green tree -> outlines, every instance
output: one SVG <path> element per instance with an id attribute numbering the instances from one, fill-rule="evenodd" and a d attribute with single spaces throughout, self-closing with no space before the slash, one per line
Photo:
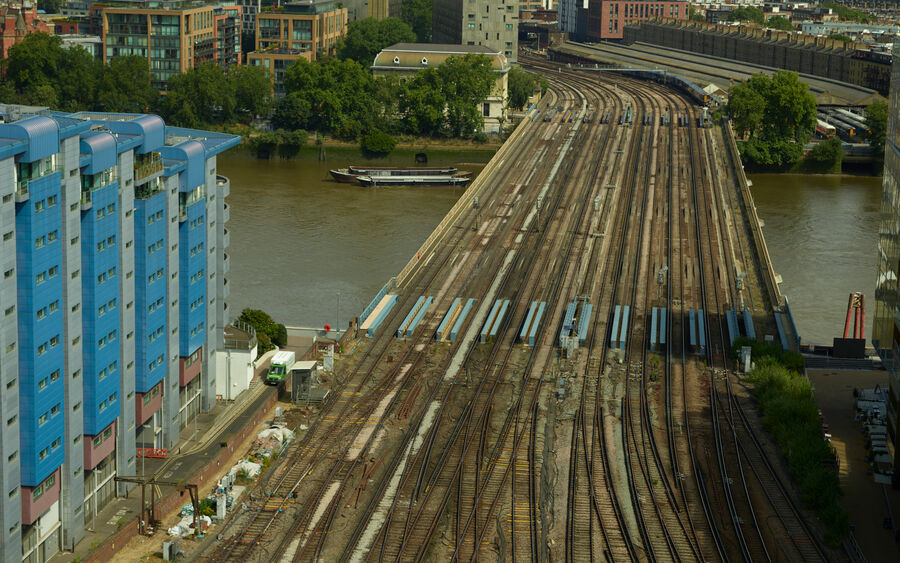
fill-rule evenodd
<path id="1" fill-rule="evenodd" d="M 773 16 L 768 19 L 766 23 L 767 27 L 774 29 L 782 30 L 787 31 L 794 31 L 796 29 L 789 19 L 783 16 L 777 15 L 779 16 Z"/>
<path id="2" fill-rule="evenodd" d="M 376 129 L 363 137 L 361 143 L 361 148 L 366 155 L 373 156 L 385 156 L 391 152 L 396 146 L 396 140 L 388 134 L 380 130 Z"/>
<path id="3" fill-rule="evenodd" d="M 694 5 L 689 5 L 689 19 L 693 21 L 706 22 L 706 17 L 698 12 L 693 6 Z"/>
<path id="4" fill-rule="evenodd" d="M 440 134 L 443 128 L 444 118 L 444 110 L 447 104 L 447 100 L 441 88 L 440 80 L 436 68 L 429 68 L 418 71 L 414 78 L 407 83 L 404 95 L 400 98 L 399 107 L 403 130 L 410 134 L 422 136 L 432 136 Z"/>
<path id="5" fill-rule="evenodd" d="M 751 81 L 736 84 L 729 91 L 727 109 L 732 119 L 735 130 L 741 136 L 753 136 L 759 129 L 763 121 L 766 104 L 765 91 L 761 91 L 751 83 Z"/>
<path id="6" fill-rule="evenodd" d="M 828 39 L 838 40 L 847 43 L 851 42 L 853 39 L 846 35 L 835 33 L 833 33 L 826 36 L 827 40 Z"/>
<path id="7" fill-rule="evenodd" d="M 843 147 L 840 139 L 833 137 L 827 140 L 818 142 L 808 154 L 808 159 L 812 161 L 828 167 L 829 170 L 839 172 L 841 168 L 841 164 L 843 156 Z"/>
<path id="8" fill-rule="evenodd" d="M 329 58 L 311 63 L 301 58 L 288 68 L 284 77 L 285 92 L 289 95 L 295 94 L 298 100 L 303 100 L 310 108 L 303 126 L 308 129 L 325 132 L 341 132 L 341 138 L 353 139 L 361 132 L 377 126 L 379 110 L 373 105 L 374 79 L 371 73 L 354 60 Z"/>
<path id="9" fill-rule="evenodd" d="M 101 65 L 82 47 L 63 48 L 61 38 L 43 33 L 33 33 L 25 36 L 23 41 L 11 47 L 5 65 L 5 79 L 10 82 L 20 102 L 28 104 L 49 106 L 54 109 L 69 111 L 92 109 Z"/>
<path id="10" fill-rule="evenodd" d="M 871 23 L 875 21 L 874 17 L 862 11 L 849 8 L 835 2 L 827 2 L 820 4 L 820 7 L 832 9 L 838 16 L 841 21 L 850 21 L 860 23 Z"/>
<path id="11" fill-rule="evenodd" d="M 54 79 L 59 98 L 59 109 L 66 111 L 76 111 L 93 108 L 98 90 L 98 85 L 102 72 L 102 65 L 85 48 L 78 46 L 67 48 L 62 47 L 56 75 Z"/>
<path id="12" fill-rule="evenodd" d="M 418 43 L 430 43 L 432 39 L 432 0 L 402 0 L 401 13 L 402 20 L 408 24 L 416 35 Z"/>
<path id="13" fill-rule="evenodd" d="M 272 125 L 278 129 L 295 130 L 304 128 L 308 122 L 311 109 L 311 104 L 297 92 L 292 93 L 279 99 L 275 104 L 272 119 Z"/>
<path id="14" fill-rule="evenodd" d="M 234 90 L 226 77 L 222 68 L 212 63 L 205 63 L 186 72 L 172 76 L 168 82 L 168 89 L 162 105 L 162 112 L 167 121 L 174 124 L 189 127 L 197 127 L 216 122 L 230 122 L 234 119 L 236 107 L 236 99 Z"/>
<path id="15" fill-rule="evenodd" d="M 516 109 L 522 109 L 539 84 L 538 78 L 534 75 L 525 71 L 518 67 L 512 67 L 508 73 L 509 107 Z"/>
<path id="16" fill-rule="evenodd" d="M 371 66 L 376 55 L 384 48 L 397 43 L 408 42 L 415 42 L 417 37 L 408 24 L 398 18 L 388 18 L 380 21 L 370 17 L 350 22 L 346 36 L 338 48 L 338 57 L 342 59 L 353 59 L 365 67 Z"/>
<path id="17" fill-rule="evenodd" d="M 765 25 L 765 17 L 764 13 L 761 9 L 753 7 L 740 7 L 731 11 L 728 18 L 731 21 L 747 21 L 761 25 Z"/>
<path id="18" fill-rule="evenodd" d="M 244 65 L 230 68 L 228 74 L 228 80 L 234 92 L 236 108 L 237 112 L 241 113 L 248 122 L 256 116 L 268 116 L 272 103 L 272 88 L 271 83 L 265 72 L 261 67 L 253 65 Z"/>
<path id="19" fill-rule="evenodd" d="M 156 105 L 160 97 L 159 93 L 150 83 L 150 75 L 146 58 L 135 55 L 113 58 L 103 69 L 97 93 L 97 108 L 103 111 L 114 112 L 139 113 L 146 112 Z"/>
<path id="20" fill-rule="evenodd" d="M 785 167 L 798 161 L 802 155 L 802 148 L 811 138 L 816 126 L 816 103 L 806 84 L 800 82 L 796 73 L 788 71 L 778 71 L 770 77 L 761 73 L 754 75 L 748 80 L 731 88 L 729 92 L 729 102 L 727 108 L 737 131 L 750 138 L 739 144 L 742 156 L 752 162 L 766 166 Z"/>
<path id="21" fill-rule="evenodd" d="M 437 68 L 444 95 L 447 100 L 446 116 L 447 130 L 451 136 L 469 138 L 483 128 L 483 118 L 481 110 L 481 103 L 489 94 L 494 86 L 496 78 L 493 73 L 490 59 L 482 55 L 468 54 L 462 57 L 455 56 L 449 58 Z"/>
<path id="22" fill-rule="evenodd" d="M 887 124 L 889 112 L 888 103 L 882 99 L 874 102 L 866 108 L 865 123 L 869 131 L 867 135 L 867 139 L 873 152 L 878 155 L 882 155 L 884 153 L 886 138 Z"/>
<path id="23" fill-rule="evenodd" d="M 253 327 L 256 331 L 261 347 L 264 339 L 279 346 L 284 346 L 287 342 L 287 336 L 286 327 L 282 324 L 275 322 L 270 315 L 261 310 L 246 308 L 241 312 L 238 320 L 245 322 Z M 265 351 L 259 351 L 260 355 Z"/>
<path id="24" fill-rule="evenodd" d="M 800 81 L 796 72 L 780 70 L 774 73 L 771 80 L 772 86 L 767 101 L 765 123 L 769 128 L 768 138 L 775 138 L 787 140 L 792 139 L 801 145 L 807 143 L 814 133 L 817 121 L 817 105 L 814 97 L 809 91 L 808 85 Z"/>

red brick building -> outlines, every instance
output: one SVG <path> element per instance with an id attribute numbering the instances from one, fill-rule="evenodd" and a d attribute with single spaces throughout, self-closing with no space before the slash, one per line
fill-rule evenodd
<path id="1" fill-rule="evenodd" d="M 589 40 L 599 40 L 622 39 L 625 24 L 656 18 L 677 19 L 689 19 L 689 3 L 685 1 L 664 1 L 660 2 L 648 0 L 589 0 L 587 34 Z"/>
<path id="2" fill-rule="evenodd" d="M 49 34 L 51 30 L 44 21 L 40 20 L 37 16 L 36 4 L 31 2 L 17 2 L 0 0 L 0 59 L 6 58 L 9 48 L 23 40 L 26 35 L 36 32 L 45 32 Z"/>

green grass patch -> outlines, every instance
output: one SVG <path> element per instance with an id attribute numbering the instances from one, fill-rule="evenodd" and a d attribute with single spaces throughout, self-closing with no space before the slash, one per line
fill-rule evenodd
<path id="1" fill-rule="evenodd" d="M 791 476 L 800 491 L 804 504 L 818 515 L 826 525 L 825 540 L 829 546 L 838 547 L 849 532 L 847 513 L 838 503 L 841 493 L 833 449 L 823 438 L 817 407 L 809 381 L 802 374 L 802 357 L 792 352 L 785 352 L 777 345 L 738 339 L 733 350 L 739 352 L 741 344 L 754 347 L 753 356 L 756 366 L 747 377 L 754 386 L 753 392 L 758 400 L 764 426 L 775 439 L 780 452 L 787 459 Z"/>

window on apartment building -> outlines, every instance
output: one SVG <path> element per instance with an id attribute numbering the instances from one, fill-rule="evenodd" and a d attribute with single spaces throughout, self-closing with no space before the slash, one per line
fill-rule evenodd
<path id="1" fill-rule="evenodd" d="M 13 415 L 13 416 L 7 419 L 7 425 L 8 427 L 13 425 L 16 423 L 17 419 L 17 415 Z"/>
<path id="2" fill-rule="evenodd" d="M 50 376 L 50 382 L 54 382 L 58 380 L 60 376 L 60 370 L 58 369 L 53 371 Z"/>
<path id="3" fill-rule="evenodd" d="M 48 457 L 50 452 L 50 451 L 49 447 L 41 451 L 39 455 L 39 460 L 42 461 Z"/>
<path id="4" fill-rule="evenodd" d="M 50 347 L 54 347 L 58 345 L 59 341 L 59 336 L 57 335 L 53 337 L 52 336 L 49 342 L 50 342 Z"/>
<path id="5" fill-rule="evenodd" d="M 61 440 L 62 439 L 58 438 L 52 442 L 51 446 L 54 450 L 59 447 L 61 446 Z M 47 487 L 52 487 L 52 481 L 51 484 L 47 485 Z"/>
<path id="6" fill-rule="evenodd" d="M 48 421 L 49 417 L 48 413 L 44 413 L 39 416 L 38 422 L 40 426 L 44 424 Z"/>
<path id="7" fill-rule="evenodd" d="M 81 441 L 81 435 L 78 435 L 73 438 L 73 445 L 77 446 Z"/>
<path id="8" fill-rule="evenodd" d="M 42 236 L 35 239 L 35 248 L 41 248 L 45 245 L 46 241 L 46 236 Z"/>
<path id="9" fill-rule="evenodd" d="M 51 416 L 55 416 L 56 415 L 60 412 L 60 404 L 59 404 L 52 406 L 50 412 Z"/>
<path id="10" fill-rule="evenodd" d="M 79 242 L 80 238 L 77 234 L 76 236 L 71 239 L 70 241 L 70 245 L 75 245 Z"/>
<path id="11" fill-rule="evenodd" d="M 81 406 L 81 402 L 77 402 L 73 407 L 73 412 L 76 412 L 80 410 Z"/>
<path id="12" fill-rule="evenodd" d="M 15 311 L 15 306 L 9 306 L 5 311 L 5 316 L 9 316 L 13 314 Z"/>
<path id="13" fill-rule="evenodd" d="M 3 239 L 4 241 L 8 241 L 12 239 L 14 235 L 14 233 L 13 231 L 9 231 L 3 234 Z"/>
<path id="14" fill-rule="evenodd" d="M 38 390 L 39 392 L 46 388 L 48 384 L 49 380 L 50 379 L 45 377 L 38 382 Z"/>
<path id="15" fill-rule="evenodd" d="M 8 354 L 12 352 L 16 349 L 16 344 L 14 341 L 6 346 L 6 353 Z"/>
<path id="16" fill-rule="evenodd" d="M 6 387 L 8 391 L 15 387 L 17 381 L 16 378 L 12 378 L 11 380 L 7 382 Z"/>
<path id="17" fill-rule="evenodd" d="M 9 491 L 8 496 L 11 499 L 15 497 L 18 493 L 19 489 L 19 487 L 17 486 L 15 487 Z"/>
<path id="18" fill-rule="evenodd" d="M 17 459 L 18 455 L 18 451 L 17 450 L 8 456 L 8 463 L 12 463 L 13 462 Z"/>
<path id="19" fill-rule="evenodd" d="M 7 279 L 11 278 L 13 276 L 14 272 L 14 268 L 12 269 L 6 270 L 4 273 L 4 278 Z"/>
<path id="20" fill-rule="evenodd" d="M 43 343 L 38 346 L 37 350 L 38 356 L 40 356 L 47 352 L 48 348 L 48 347 L 47 343 Z"/>
<path id="21" fill-rule="evenodd" d="M 2 201 L 5 204 L 11 202 L 12 198 L 12 196 L 11 194 L 7 194 L 3 196 Z"/>
<path id="22" fill-rule="evenodd" d="M 103 438 L 102 434 L 100 434 L 93 438 L 93 444 L 94 448 L 96 448 L 100 446 L 103 442 L 104 438 Z"/>

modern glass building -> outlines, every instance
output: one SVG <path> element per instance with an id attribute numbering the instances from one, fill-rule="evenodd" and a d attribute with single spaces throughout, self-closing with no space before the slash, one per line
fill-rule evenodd
<path id="1" fill-rule="evenodd" d="M 102 35 L 103 41 L 102 60 L 107 63 L 115 57 L 135 55 L 147 58 L 155 89 L 165 90 L 171 77 L 207 62 L 213 62 L 224 68 L 240 64 L 240 41 L 241 19 L 240 7 L 236 5 L 199 4 L 183 0 L 169 0 L 160 2 L 143 1 L 129 5 L 102 7 Z"/>
<path id="2" fill-rule="evenodd" d="M 890 389 L 888 411 L 888 430 L 896 447 L 900 432 L 898 414 L 900 407 L 900 332 L 900 309 L 898 305 L 899 286 L 897 276 L 900 271 L 900 186 L 898 182 L 900 178 L 900 65 L 897 60 L 900 55 L 900 44 L 895 44 L 893 51 L 894 58 L 889 96 L 889 114 L 885 152 L 883 179 L 883 191 L 878 246 L 878 269 L 876 283 L 876 305 L 872 336 L 873 344 L 890 374 Z M 894 466 L 898 465 L 900 451 L 895 447 Z"/>
<path id="3" fill-rule="evenodd" d="M 126 490 L 113 481 L 116 474 L 135 475 L 140 448 L 168 448 L 178 443 L 186 423 L 215 404 L 216 372 L 215 351 L 224 348 L 223 328 L 227 317 L 227 260 L 228 180 L 216 174 L 216 156 L 241 141 L 237 136 L 168 127 L 155 115 L 63 113 L 0 104 L 0 328 L 0 535 L 0 561 L 45 561 L 61 548 L 70 548 L 84 536 L 84 527 L 108 501 Z"/>

